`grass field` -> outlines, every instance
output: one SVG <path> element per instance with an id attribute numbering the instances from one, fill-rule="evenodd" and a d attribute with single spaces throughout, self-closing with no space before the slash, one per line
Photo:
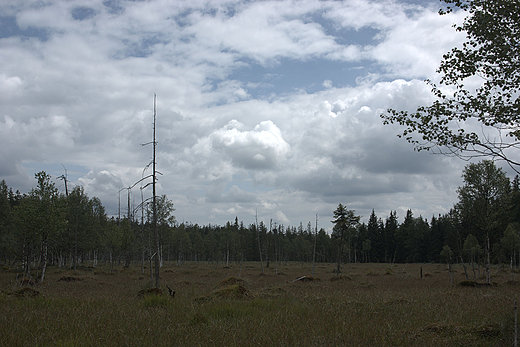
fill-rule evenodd
<path id="1" fill-rule="evenodd" d="M 520 286 L 516 281 L 520 275 L 514 273 L 512 282 L 509 269 L 492 268 L 494 287 L 464 287 L 456 284 L 466 279 L 461 267 L 454 266 L 453 287 L 445 264 L 353 264 L 344 268 L 339 279 L 333 272 L 335 264 L 316 264 L 314 278 L 295 281 L 298 277 L 312 275 L 311 264 L 292 263 L 279 265 L 277 275 L 273 264 L 261 274 L 260 263 L 233 264 L 229 267 L 205 263 L 186 263 L 181 266 L 169 264 L 161 268 L 161 288 L 165 294 L 137 295 L 149 286 L 149 274 L 142 275 L 140 265 L 126 269 L 118 267 L 110 274 L 108 267 L 82 268 L 75 273 L 68 269 L 49 267 L 45 282 L 25 289 L 16 280 L 16 272 L 4 267 L 0 274 L 0 346 L 512 346 L 514 333 L 514 299 L 518 298 Z M 169 296 L 166 284 L 177 291 L 174 299 Z M 424 275 L 420 279 L 420 266 Z"/>

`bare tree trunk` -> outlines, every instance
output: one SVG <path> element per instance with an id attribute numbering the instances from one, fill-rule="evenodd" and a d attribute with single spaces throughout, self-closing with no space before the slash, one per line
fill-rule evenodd
<path id="1" fill-rule="evenodd" d="M 112 273 L 113 269 L 113 263 L 112 250 L 111 248 L 109 253 L 110 267 L 110 273 Z"/>
<path id="2" fill-rule="evenodd" d="M 159 260 L 159 255 L 160 251 L 159 246 L 159 241 L 157 225 L 157 215 L 156 192 L 156 143 L 156 94 L 154 94 L 154 109 L 153 136 L 153 157 L 152 161 L 153 165 L 152 183 L 153 191 L 153 220 L 154 240 L 156 253 L 155 264 L 155 287 L 158 288 L 160 283 L 159 272 L 160 265 Z"/>
<path id="3" fill-rule="evenodd" d="M 229 248 L 229 241 L 228 239 L 227 244 L 226 260 L 226 267 L 229 267 L 229 253 L 230 255 Z"/>
<path id="4" fill-rule="evenodd" d="M 339 277 L 340 271 L 341 261 L 343 250 L 343 242 L 341 242 L 338 248 L 337 265 L 337 269 L 336 271 L 338 279 Z"/>
<path id="5" fill-rule="evenodd" d="M 77 210 L 76 212 L 76 216 L 75 233 L 75 237 L 74 250 L 73 269 L 74 273 L 76 273 L 77 263 L 77 243 L 78 225 L 78 221 Z"/>
<path id="6" fill-rule="evenodd" d="M 161 244 L 159 248 L 160 248 L 160 266 L 162 269 L 163 265 L 163 245 Z"/>
<path id="7" fill-rule="evenodd" d="M 313 252 L 313 258 L 312 273 L 312 277 L 314 277 L 315 266 L 316 252 L 317 235 L 318 231 L 317 226 L 318 228 L 318 215 L 316 212 L 316 221 L 315 234 Z"/>
<path id="8" fill-rule="evenodd" d="M 262 256 L 261 246 L 260 239 L 260 231 L 258 227 L 258 223 L 257 212 L 256 215 L 256 224 L 257 236 L 259 252 L 261 267 L 262 275 L 264 272 L 264 270 Z"/>
<path id="9" fill-rule="evenodd" d="M 42 265 L 40 282 L 44 283 L 43 282 L 44 280 L 47 263 L 48 248 L 47 237 L 45 237 L 42 243 Z"/>
<path id="10" fill-rule="evenodd" d="M 144 270 L 145 254 L 145 250 L 142 251 L 141 266 L 141 274 L 144 275 Z"/>
<path id="11" fill-rule="evenodd" d="M 487 283 L 491 283 L 490 268 L 490 245 L 489 232 L 486 232 L 486 281 Z"/>
<path id="12" fill-rule="evenodd" d="M 31 280 L 30 265 L 30 251 L 29 253 L 30 245 L 25 245 L 24 243 L 24 251 L 25 255 L 24 260 L 25 261 L 24 268 L 24 276 L 29 280 Z"/>
<path id="13" fill-rule="evenodd" d="M 452 287 L 454 283 L 453 280 L 453 274 L 452 270 L 451 261 L 448 263 L 450 276 L 451 283 Z"/>
<path id="14" fill-rule="evenodd" d="M 150 278 L 150 284 L 152 287 L 154 283 L 153 280 L 153 274 L 152 257 L 153 257 L 152 250 L 151 237 L 149 233 L 149 260 Z"/>
<path id="15" fill-rule="evenodd" d="M 243 260 L 243 252 L 241 258 L 240 262 L 239 277 L 240 279 L 241 277 L 242 268 Z"/>
<path id="16" fill-rule="evenodd" d="M 461 264 L 462 264 L 465 274 L 466 278 L 466 280 L 469 280 L 469 278 L 466 266 L 465 265 L 462 255 L 460 255 Z"/>
<path id="17" fill-rule="evenodd" d="M 472 253 L 472 268 L 474 276 L 474 280 L 475 282 L 477 281 L 477 277 L 475 267 L 475 257 Z"/>

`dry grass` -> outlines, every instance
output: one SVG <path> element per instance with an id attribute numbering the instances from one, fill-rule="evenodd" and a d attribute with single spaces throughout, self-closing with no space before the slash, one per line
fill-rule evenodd
<path id="1" fill-rule="evenodd" d="M 149 277 L 140 273 L 140 267 L 125 269 L 119 268 L 110 274 L 107 268 L 82 268 L 75 273 L 54 267 L 48 269 L 46 281 L 24 289 L 16 280 L 16 273 L 4 268 L 0 273 L 0 346 L 95 346 L 100 345 L 123 346 L 200 346 L 215 345 L 238 346 L 403 346 L 510 346 L 512 341 L 513 302 L 519 290 L 519 274 L 493 270 L 495 287 L 467 287 L 456 285 L 466 279 L 461 269 L 455 267 L 453 287 L 445 266 L 437 264 L 354 264 L 346 266 L 340 278 L 333 272 L 334 264 L 316 264 L 313 281 L 294 280 L 311 274 L 311 264 L 278 265 L 278 276 L 272 266 L 261 275 L 260 263 L 234 264 L 227 268 L 205 263 L 187 263 L 182 266 L 166 265 L 161 272 L 161 291 L 149 293 Z M 167 295 L 166 284 L 177 291 L 174 299 Z M 432 276 L 420 278 L 420 266 Z"/>

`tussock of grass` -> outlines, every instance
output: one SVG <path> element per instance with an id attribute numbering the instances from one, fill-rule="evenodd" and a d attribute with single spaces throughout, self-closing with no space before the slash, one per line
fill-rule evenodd
<path id="1" fill-rule="evenodd" d="M 301 276 L 302 263 L 290 263 L 279 267 L 288 277 L 275 276 L 270 267 L 268 276 L 258 276 L 260 263 L 245 263 L 241 270 L 237 265 L 225 270 L 208 263 L 186 263 L 181 267 L 172 262 L 161 269 L 161 283 L 175 287 L 177 293 L 173 301 L 168 294 L 150 293 L 136 300 L 136 295 L 149 281 L 135 279 L 140 273 L 140 266 L 133 266 L 115 276 L 94 275 L 95 280 L 77 281 L 71 286 L 57 280 L 70 270 L 49 269 L 45 281 L 36 287 L 41 293 L 35 298 L 18 298 L 10 294 L 20 288 L 14 272 L 0 272 L 0 346 L 93 346 L 98 345 L 119 346 L 287 346 L 511 346 L 512 340 L 513 299 L 519 294 L 516 284 L 475 290 L 451 285 L 450 274 L 444 271 L 427 280 L 420 281 L 417 276 L 401 276 L 402 264 L 356 264 L 355 274 L 345 265 L 341 278 L 333 277 L 333 281 L 313 281 L 303 285 L 287 281 Z M 408 274 L 419 274 L 420 267 L 431 273 L 445 265 L 429 264 L 405 264 Z M 317 277 L 330 278 L 332 264 L 321 264 L 315 268 Z M 364 276 L 371 271 L 383 275 L 388 267 L 396 272 L 387 276 Z M 83 278 L 94 273 L 87 269 L 78 269 L 77 276 Z M 96 272 L 109 272 L 109 265 L 96 267 Z M 231 277 L 240 275 L 246 281 L 239 283 Z M 520 274 L 513 273 L 512 281 L 520 281 Z M 312 268 L 308 263 L 302 266 L 306 271 Z M 504 276 L 501 284 L 512 279 Z"/>
<path id="2" fill-rule="evenodd" d="M 368 273 L 365 275 L 370 276 L 378 276 L 379 274 L 375 272 L 371 269 L 369 269 Z"/>
<path id="3" fill-rule="evenodd" d="M 201 303 L 208 302 L 211 300 L 211 296 L 207 295 L 206 296 L 202 296 L 194 298 L 193 301 L 197 303 Z"/>
<path id="4" fill-rule="evenodd" d="M 504 332 L 498 324 L 489 324 L 472 327 L 463 326 L 455 324 L 439 323 L 432 323 L 419 330 L 422 331 L 421 332 L 445 337 L 449 341 L 465 342 L 470 345 L 488 345 L 491 341 L 495 346 L 506 345 L 508 344 L 503 344 Z"/>
<path id="5" fill-rule="evenodd" d="M 460 333 L 464 330 L 459 326 L 451 324 L 439 323 L 433 323 L 429 324 L 420 330 L 431 333 L 444 334 L 455 334 Z"/>
<path id="6" fill-rule="evenodd" d="M 460 283 L 459 281 L 459 286 L 464 287 L 490 287 L 494 285 L 495 284 L 489 283 L 484 283 L 472 281 L 461 281 Z"/>
<path id="7" fill-rule="evenodd" d="M 488 325 L 484 325 L 474 328 L 472 331 L 473 333 L 478 335 L 482 338 L 487 339 L 493 339 L 498 338 L 502 334 L 502 330 L 498 324 L 486 324 Z"/>
<path id="8" fill-rule="evenodd" d="M 256 295 L 240 284 L 229 285 L 218 289 L 207 295 L 198 297 L 193 300 L 199 302 L 205 302 L 210 301 L 215 299 L 238 300 L 246 300 L 254 298 Z"/>
<path id="9" fill-rule="evenodd" d="M 83 279 L 78 277 L 68 276 L 63 276 L 57 281 L 72 282 L 82 281 Z"/>
<path id="10" fill-rule="evenodd" d="M 217 298 L 230 299 L 251 299 L 256 296 L 250 291 L 242 285 L 238 284 L 234 284 L 217 290 L 210 295 Z"/>
<path id="11" fill-rule="evenodd" d="M 142 298 L 148 296 L 153 296 L 153 295 L 157 296 L 164 295 L 164 292 L 159 288 L 154 287 L 152 288 L 148 288 L 140 290 L 137 295 L 138 298 Z"/>
<path id="12" fill-rule="evenodd" d="M 242 279 L 234 277 L 230 277 L 226 279 L 221 281 L 219 284 L 219 286 L 228 286 L 238 284 L 243 284 L 245 281 Z"/>
<path id="13" fill-rule="evenodd" d="M 271 297 L 269 298 L 275 297 L 286 294 L 287 293 L 287 289 L 277 286 L 279 287 L 272 287 L 264 288 L 258 295 L 258 296 L 263 297 Z"/>
<path id="14" fill-rule="evenodd" d="M 196 313 L 190 320 L 190 324 L 195 326 L 202 325 L 206 325 L 209 321 L 207 317 L 200 313 Z"/>
<path id="15" fill-rule="evenodd" d="M 164 295 L 158 294 L 151 294 L 143 296 L 142 304 L 146 307 L 168 307 L 172 302 L 170 298 Z"/>
<path id="16" fill-rule="evenodd" d="M 25 287 L 18 290 L 12 292 L 11 294 L 17 297 L 38 297 L 40 296 L 40 292 L 39 291 L 28 287 Z"/>
<path id="17" fill-rule="evenodd" d="M 116 275 L 116 272 L 115 271 L 111 272 L 101 271 L 93 271 L 94 275 L 108 275 L 112 276 Z"/>

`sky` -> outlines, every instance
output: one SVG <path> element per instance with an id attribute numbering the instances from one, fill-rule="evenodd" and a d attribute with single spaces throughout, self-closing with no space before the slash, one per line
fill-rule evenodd
<path id="1" fill-rule="evenodd" d="M 448 212 L 456 201 L 465 161 L 416 150 L 397 135 L 403 129 L 396 125 L 383 125 L 380 115 L 390 108 L 411 111 L 434 100 L 425 79 L 440 81 L 436 70 L 445 53 L 464 42 L 465 34 L 456 32 L 452 24 L 462 24 L 465 12 L 439 16 L 440 1 L 359 0 L 345 1 L 77 1 L 1 1 L 0 9 L 0 176 L 9 186 L 24 193 L 36 186 L 35 172 L 46 171 L 63 193 L 64 181 L 57 178 L 67 172 L 70 187 L 81 185 L 89 197 L 99 196 L 109 215 L 125 214 L 128 188 L 151 173 L 152 148 L 153 134 L 154 92 L 157 96 L 156 130 L 158 183 L 157 194 L 165 194 L 175 204 L 177 222 L 222 225 L 237 218 L 247 225 L 258 220 L 293 226 L 314 222 L 318 214 L 318 226 L 330 231 L 333 212 L 340 202 L 367 221 L 372 210 L 383 220 L 394 210 L 402 222 L 407 210 L 427 219 Z M 130 190 L 131 205 L 135 207 L 141 203 L 140 183 Z M 144 198 L 151 196 L 151 186 L 142 190 Z"/>

